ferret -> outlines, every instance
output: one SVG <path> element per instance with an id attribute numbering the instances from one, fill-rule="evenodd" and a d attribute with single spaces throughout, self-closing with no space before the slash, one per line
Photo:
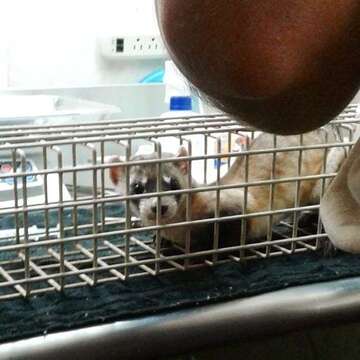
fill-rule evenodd
<path id="1" fill-rule="evenodd" d="M 227 173 L 220 180 L 220 185 L 234 185 L 264 180 L 298 177 L 299 151 L 276 152 L 275 161 L 271 153 L 254 154 L 246 156 L 239 154 Z M 271 185 L 253 186 L 248 187 L 246 214 L 296 207 L 296 182 L 283 182 L 273 186 L 273 205 L 270 209 Z M 161 163 L 161 191 L 188 189 L 189 161 L 177 160 L 174 154 L 163 154 L 163 158 L 175 158 L 173 162 Z M 147 165 L 134 165 L 129 167 L 130 195 L 157 192 L 157 167 L 154 163 Z M 160 215 L 160 224 L 172 224 L 186 221 L 186 194 L 161 196 Z M 204 191 L 190 194 L 191 212 L 191 220 L 211 219 L 215 217 L 217 191 Z M 244 187 L 220 190 L 219 209 L 221 217 L 244 214 Z M 141 220 L 143 226 L 156 226 L 157 210 L 157 197 L 130 201 L 131 212 Z M 320 175 L 323 171 L 325 153 L 324 149 L 310 149 L 302 151 L 301 176 Z M 213 248 L 214 224 L 195 224 L 191 226 L 191 250 L 200 250 Z M 219 222 L 219 247 L 235 246 L 240 243 L 242 220 Z M 299 206 L 317 204 L 320 200 L 321 180 L 301 180 L 298 192 Z M 255 241 L 267 234 L 269 222 L 269 216 L 260 216 L 246 219 L 246 241 Z M 160 230 L 161 237 L 184 248 L 188 229 L 184 226 Z M 345 155 L 342 148 L 334 148 L 329 151 L 326 162 L 327 172 L 336 172 Z M 274 148 L 274 136 L 263 132 L 250 144 L 249 151 Z M 110 168 L 110 178 L 120 193 L 125 194 L 126 183 L 123 166 Z M 303 135 L 301 145 L 317 145 L 326 143 L 324 131 L 318 130 Z M 276 149 L 296 146 L 300 145 L 299 136 L 276 136 Z M 158 158 L 155 153 L 147 155 L 137 155 L 130 161 L 140 161 Z M 181 147 L 176 157 L 188 157 L 187 149 Z M 272 221 L 275 225 L 286 216 L 282 214 L 274 215 Z M 200 186 L 193 180 L 190 188 L 196 188 Z M 276 166 L 272 175 L 273 160 Z M 248 179 L 245 169 L 248 162 Z M 121 162 L 117 156 L 112 161 Z M 336 137 L 329 136 L 328 141 Z"/>

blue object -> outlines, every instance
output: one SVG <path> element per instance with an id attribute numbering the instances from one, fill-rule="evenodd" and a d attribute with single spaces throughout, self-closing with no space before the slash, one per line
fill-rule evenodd
<path id="1" fill-rule="evenodd" d="M 139 83 L 144 83 L 142 84 L 148 83 L 146 84 L 153 83 L 163 83 L 164 76 L 165 72 L 164 69 L 158 69 L 144 77 Z"/>
<path id="2" fill-rule="evenodd" d="M 177 96 L 175 97 L 171 97 L 170 102 L 170 111 L 192 111 L 192 100 L 190 96 Z"/>

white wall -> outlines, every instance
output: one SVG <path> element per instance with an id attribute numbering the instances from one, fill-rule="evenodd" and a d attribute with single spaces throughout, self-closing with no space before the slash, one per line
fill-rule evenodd
<path id="1" fill-rule="evenodd" d="M 153 34 L 158 32 L 154 10 L 153 0 L 1 0 L 0 5 L 0 88 L 19 88 L 75 86 L 135 82 L 151 71 L 162 65 L 160 61 L 142 62 L 106 62 L 96 55 L 96 38 L 104 35 L 125 34 Z"/>

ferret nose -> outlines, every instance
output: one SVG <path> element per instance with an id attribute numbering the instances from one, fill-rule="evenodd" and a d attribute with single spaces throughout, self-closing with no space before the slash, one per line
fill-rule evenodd
<path id="1" fill-rule="evenodd" d="M 165 205 L 161 205 L 160 209 L 161 215 L 165 215 L 168 210 L 169 206 Z M 152 212 L 155 214 L 157 213 L 157 206 L 155 205 L 151 207 Z"/>

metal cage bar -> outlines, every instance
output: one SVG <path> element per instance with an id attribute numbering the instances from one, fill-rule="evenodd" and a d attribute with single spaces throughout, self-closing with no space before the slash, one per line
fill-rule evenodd
<path id="1" fill-rule="evenodd" d="M 305 144 L 301 134 L 297 145 L 280 146 L 278 136 L 273 136 L 271 146 L 259 149 L 251 147 L 258 133 L 224 115 L 201 116 L 173 119 L 146 119 L 105 121 L 100 123 L 91 122 L 79 125 L 57 125 L 53 127 L 29 126 L 0 126 L 0 300 L 32 296 L 52 291 L 60 292 L 70 288 L 94 285 L 111 281 L 127 281 L 140 276 L 152 276 L 175 271 L 182 271 L 229 261 L 248 261 L 301 252 L 317 250 L 327 238 L 317 214 L 320 204 L 302 204 L 300 200 L 301 185 L 306 182 L 319 183 L 320 194 L 324 194 L 326 187 L 337 172 L 328 169 L 327 160 L 333 150 L 339 149 L 347 154 L 354 143 L 354 134 L 360 120 L 357 114 L 357 107 L 352 105 L 323 130 L 324 142 L 319 144 Z M 131 189 L 135 169 L 155 169 L 155 185 L 148 191 L 133 193 Z M 306 151 L 321 151 L 323 158 L 320 173 L 310 175 L 303 172 L 303 161 Z M 278 177 L 277 160 L 289 153 L 297 154 L 297 171 L 295 175 Z M 162 200 L 169 197 L 182 206 L 184 215 L 166 223 L 162 217 Z M 252 179 L 252 167 L 257 156 L 269 156 L 270 175 L 266 178 Z M 275 205 L 278 188 L 287 184 L 294 188 L 293 206 L 282 208 Z M 228 214 L 221 209 L 226 195 L 241 194 L 241 212 Z M 143 223 L 139 209 L 150 199 L 156 199 L 156 222 Z M 247 235 L 250 222 L 265 218 L 266 230 L 262 237 L 251 242 Z M 175 153 L 169 157 L 162 140 L 169 136 L 187 149 L 187 156 L 179 156 Z M 254 212 L 251 198 L 256 189 L 268 188 L 265 207 Z M 242 223 L 235 243 L 223 245 L 222 230 L 231 228 L 233 223 Z M 222 183 L 223 178 L 241 157 L 242 177 L 233 183 Z M 166 171 L 173 166 L 178 168 L 185 162 L 188 169 L 181 187 Z M 195 200 L 206 194 L 213 200 L 213 211 L 198 217 L 200 205 Z M 209 231 L 209 248 L 196 248 L 196 230 Z M 143 144 L 150 145 L 156 157 L 133 159 Z M 118 168 L 123 177 L 122 183 L 113 185 L 110 180 Z M 177 233 L 185 241 L 177 243 L 167 241 L 166 236 Z M 308 223 L 302 225 L 302 215 L 312 213 L 316 216 Z M 120 156 L 120 162 L 107 161 L 114 155 Z M 133 212 L 137 205 L 140 213 Z"/>

